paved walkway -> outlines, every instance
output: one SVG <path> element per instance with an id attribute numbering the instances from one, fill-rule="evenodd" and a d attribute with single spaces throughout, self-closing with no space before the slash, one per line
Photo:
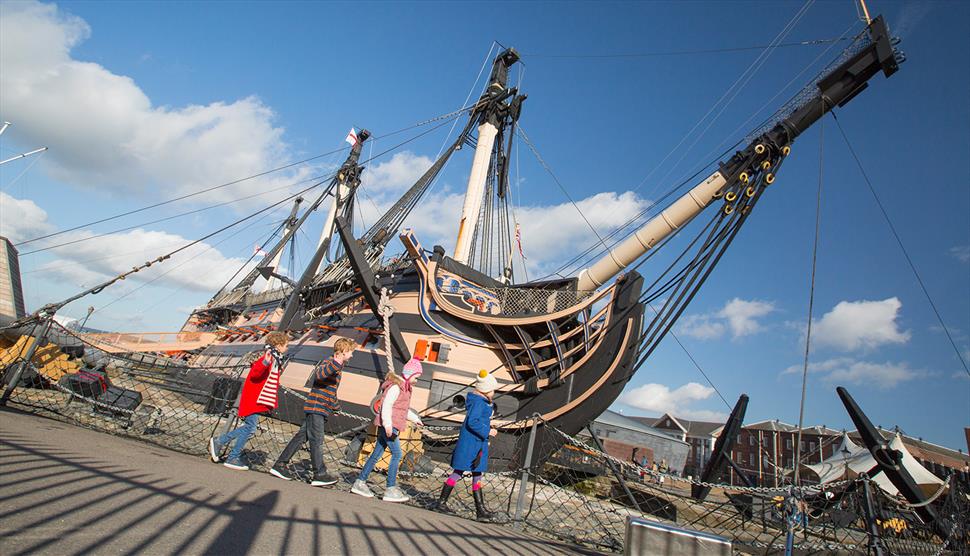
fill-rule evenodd
<path id="1" fill-rule="evenodd" d="M 192 456 L 12 410 L 0 409 L 0 554 L 11 556 L 30 554 L 137 554 L 394 554 L 546 554 L 589 553 L 571 546 L 535 538 L 508 526 L 491 525 L 360 497 L 349 493 L 312 487 L 295 481 L 286 482 L 263 473 L 233 471 Z"/>

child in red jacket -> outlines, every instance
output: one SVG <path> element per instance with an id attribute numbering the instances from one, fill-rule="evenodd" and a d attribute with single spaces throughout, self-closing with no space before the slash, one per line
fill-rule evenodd
<path id="1" fill-rule="evenodd" d="M 241 460 L 240 456 L 247 442 L 256 432 L 259 414 L 271 411 L 277 407 L 279 379 L 283 369 L 283 361 L 282 354 L 286 352 L 288 344 L 288 336 L 282 332 L 272 332 L 265 337 L 266 349 L 265 353 L 253 362 L 242 388 L 242 392 L 239 400 L 238 415 L 242 422 L 241 426 L 216 438 L 209 438 L 208 449 L 211 461 L 218 463 L 224 447 L 236 440 L 224 464 L 228 468 L 239 470 L 249 470 L 248 466 Z"/>

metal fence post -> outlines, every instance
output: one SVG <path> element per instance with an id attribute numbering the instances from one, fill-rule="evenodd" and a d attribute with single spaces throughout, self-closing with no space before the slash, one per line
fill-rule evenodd
<path id="1" fill-rule="evenodd" d="M 519 490 L 513 522 L 520 523 L 521 527 L 522 515 L 524 508 L 529 471 L 531 467 L 535 441 L 536 440 L 538 420 L 538 414 L 534 414 L 525 459 L 523 464 L 519 482 Z"/>
<path id="2" fill-rule="evenodd" d="M 0 406 L 6 406 L 11 396 L 13 391 L 20 383 L 23 373 L 31 363 L 31 361 L 41 341 L 46 338 L 51 326 L 52 318 L 48 318 L 40 334 L 33 338 L 33 342 L 26 354 L 22 362 L 18 365 L 6 387 L 3 394 L 0 398 Z"/>
<path id="3" fill-rule="evenodd" d="M 869 479 L 863 474 L 862 478 L 864 495 L 864 504 L 863 504 L 869 537 L 868 547 L 869 551 L 877 556 L 883 556 L 883 551 L 876 519 Z"/>

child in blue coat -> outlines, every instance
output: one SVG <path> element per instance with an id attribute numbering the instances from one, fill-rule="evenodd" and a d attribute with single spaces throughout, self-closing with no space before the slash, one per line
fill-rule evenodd
<path id="1" fill-rule="evenodd" d="M 466 401 L 466 416 L 459 433 L 457 443 L 451 459 L 452 472 L 444 484 L 438 500 L 432 508 L 444 512 L 450 511 L 446 504 L 456 483 L 460 480 L 465 471 L 472 472 L 472 488 L 477 520 L 489 521 L 495 516 L 485 508 L 483 494 L 481 490 L 481 478 L 487 467 L 489 438 L 496 435 L 497 431 L 490 426 L 493 409 L 492 404 L 493 395 L 498 385 L 496 379 L 485 370 L 481 370 L 474 386 L 475 390 L 468 395 Z"/>

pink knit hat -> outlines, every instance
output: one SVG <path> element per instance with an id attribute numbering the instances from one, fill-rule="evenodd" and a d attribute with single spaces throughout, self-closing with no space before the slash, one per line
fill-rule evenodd
<path id="1" fill-rule="evenodd" d="M 410 380 L 415 379 L 423 373 L 421 362 L 418 357 L 414 357 L 404 365 L 402 371 L 402 376 L 406 379 Z"/>

